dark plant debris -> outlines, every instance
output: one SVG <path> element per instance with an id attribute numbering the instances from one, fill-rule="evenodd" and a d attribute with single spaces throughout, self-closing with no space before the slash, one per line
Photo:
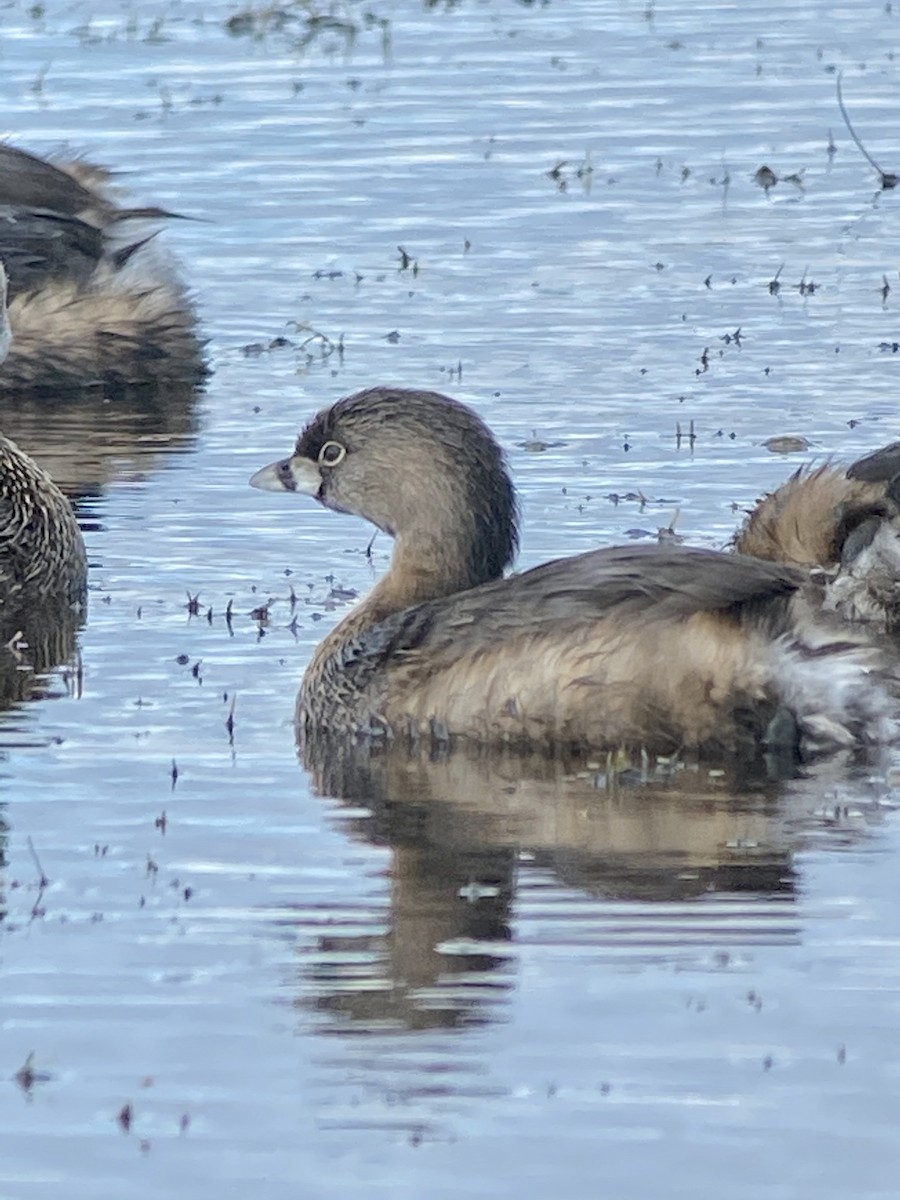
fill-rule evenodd
<path id="1" fill-rule="evenodd" d="M 680 422 L 676 422 L 676 449 L 680 449 L 683 441 L 686 441 L 692 451 L 696 441 L 696 435 L 693 417 L 690 421 L 688 431 L 684 433 Z"/>
<path id="2" fill-rule="evenodd" d="M 48 1072 L 36 1070 L 34 1066 L 35 1052 L 31 1051 L 22 1066 L 15 1072 L 13 1079 L 26 1094 L 30 1094 L 35 1084 L 48 1082 L 54 1077 Z"/>
<path id="3" fill-rule="evenodd" d="M 889 190 L 895 188 L 900 182 L 900 175 L 892 172 L 885 172 L 866 149 L 851 123 L 844 103 L 842 91 L 842 77 L 840 73 L 836 76 L 836 90 L 838 105 L 847 130 L 862 155 L 878 174 L 882 190 Z"/>

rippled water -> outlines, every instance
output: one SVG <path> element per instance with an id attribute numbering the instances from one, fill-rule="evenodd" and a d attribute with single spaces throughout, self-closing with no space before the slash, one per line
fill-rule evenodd
<path id="1" fill-rule="evenodd" d="M 585 0 L 337 3 L 331 19 L 227 23 L 237 5 L 100 3 L 6 7 L 0 15 L 1 90 L 8 134 L 39 153 L 66 142 L 120 169 L 134 196 L 203 218 L 165 231 L 198 295 L 215 371 L 205 392 L 146 401 L 10 407 L 2 428 L 48 465 L 77 501 L 91 552 L 91 605 L 79 661 L 0 716 L 4 848 L 0 999 L 0 1192 L 2 1197 L 313 1196 L 887 1197 L 896 1194 L 897 1023 L 900 1012 L 897 797 L 890 763 L 854 771 L 834 763 L 786 785 L 687 771 L 605 787 L 595 765 L 569 770 L 543 763 L 348 761 L 306 771 L 297 764 L 291 719 L 295 687 L 314 642 L 386 563 L 390 546 L 358 522 L 246 488 L 249 472 L 287 451 L 301 422 L 323 403 L 374 381 L 439 387 L 475 405 L 502 437 L 524 500 L 523 564 L 654 531 L 673 519 L 691 543 L 722 545 L 748 502 L 812 454 L 853 457 L 896 436 L 898 203 L 849 141 L 835 101 L 837 71 L 858 132 L 884 171 L 900 169 L 896 11 L 879 3 L 682 4 Z M 811 452 L 777 457 L 762 444 L 781 433 L 805 436 Z M 753 179 L 763 164 L 780 178 L 767 193 Z"/>

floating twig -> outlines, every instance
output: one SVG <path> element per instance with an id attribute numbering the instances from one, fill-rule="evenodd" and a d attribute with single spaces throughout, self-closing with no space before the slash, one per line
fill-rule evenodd
<path id="1" fill-rule="evenodd" d="M 27 842 L 28 848 L 39 875 L 39 888 L 43 891 L 49 884 L 49 880 L 45 874 L 32 840 L 28 835 Z"/>
<path id="2" fill-rule="evenodd" d="M 838 74 L 836 78 L 836 92 L 839 109 L 847 129 L 853 141 L 865 159 L 879 175 L 882 189 L 887 190 L 895 188 L 900 182 L 900 176 L 891 172 L 885 172 L 874 159 L 867 150 L 851 124 L 843 99 L 842 90 L 842 75 Z"/>
<path id="3" fill-rule="evenodd" d="M 680 449 L 683 441 L 687 441 L 691 450 L 693 450 L 696 440 L 695 426 L 694 419 L 690 418 L 689 429 L 687 433 L 684 432 L 680 421 L 676 423 L 676 449 Z"/>

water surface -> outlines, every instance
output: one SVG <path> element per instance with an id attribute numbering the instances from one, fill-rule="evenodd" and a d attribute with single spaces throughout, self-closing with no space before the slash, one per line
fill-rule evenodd
<path id="1" fill-rule="evenodd" d="M 246 488 L 250 471 L 285 453 L 308 415 L 343 394 L 378 381 L 437 387 L 473 404 L 502 439 L 524 504 L 522 566 L 676 525 L 691 544 L 722 546 L 751 500 L 811 456 L 857 456 L 896 436 L 898 201 L 850 143 L 835 102 L 837 71 L 857 127 L 884 170 L 899 169 L 895 11 L 879 3 L 616 4 L 601 0 L 342 3 L 330 22 L 228 23 L 236 4 L 9 4 L 0 25 L 6 132 L 39 153 L 66 143 L 116 167 L 134 197 L 204 218 L 165 230 L 202 309 L 214 374 L 201 394 L 8 408 L 2 427 L 48 466 L 76 500 L 92 559 L 90 610 L 77 659 L 0 716 L 4 851 L 0 1021 L 0 1194 L 13 1200 L 186 1196 L 496 1196 L 885 1197 L 896 1194 L 899 837 L 892 763 L 826 764 L 783 784 L 688 769 L 606 785 L 596 764 L 373 761 L 300 768 L 291 724 L 294 690 L 314 644 L 385 566 L 391 547 L 359 522 Z M 774 456 L 763 442 L 783 433 L 807 438 L 810 452 Z M 767 193 L 753 179 L 763 164 L 780 178 Z"/>

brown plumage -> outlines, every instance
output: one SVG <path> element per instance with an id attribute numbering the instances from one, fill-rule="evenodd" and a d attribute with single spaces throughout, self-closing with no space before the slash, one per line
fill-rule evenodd
<path id="1" fill-rule="evenodd" d="M 8 637 L 17 631 L 8 628 L 8 620 L 18 620 L 19 612 L 28 612 L 37 606 L 59 604 L 64 608 L 82 606 L 86 586 L 87 564 L 82 535 L 69 502 L 47 473 L 13 442 L 0 433 L 0 627 Z M 5 269 L 0 262 L 0 373 L 3 369 L 3 357 L 10 352 L 10 333 L 6 306 L 7 284 Z"/>
<path id="2" fill-rule="evenodd" d="M 308 733 L 394 735 L 543 747 L 630 746 L 665 752 L 682 748 L 753 752 L 766 742 L 812 750 L 891 736 L 890 702 L 873 670 L 877 656 L 864 638 L 809 620 L 799 592 L 806 577 L 791 567 L 736 555 L 674 547 L 618 547 L 551 562 L 517 576 L 501 578 L 516 548 L 516 503 L 500 448 L 472 410 L 437 393 L 378 387 L 346 398 L 320 413 L 301 434 L 293 456 L 254 475 L 254 487 L 309 493 L 327 507 L 363 516 L 397 538 L 391 568 L 371 592 L 322 642 L 308 667 L 298 701 L 298 722 Z"/>
<path id="3" fill-rule="evenodd" d="M 0 615 L 9 607 L 47 600 L 60 600 L 76 606 L 83 600 L 86 582 L 86 557 L 81 533 L 69 502 L 43 470 L 10 440 L 0 434 Z"/>
<path id="4" fill-rule="evenodd" d="M 83 621 L 87 573 L 87 563 L 82 536 L 69 502 L 44 470 L 7 438 L 0 434 L 0 708 L 47 694 L 46 672 L 74 656 L 77 631 Z"/>
<path id="5" fill-rule="evenodd" d="M 0 254 L 9 275 L 9 314 L 15 338 L 12 349 L 0 373 L 0 394 L 64 391 L 99 386 L 111 391 L 170 382 L 197 382 L 206 373 L 191 300 L 176 275 L 172 263 L 155 243 L 153 231 L 134 226 L 137 220 L 156 220 L 177 215 L 156 207 L 132 208 L 119 207 L 107 192 L 109 172 L 80 160 L 55 164 L 0 143 Z"/>
<path id="6" fill-rule="evenodd" d="M 782 486 L 763 498 L 751 512 L 732 543 L 738 552 L 815 571 L 816 581 L 823 590 L 825 608 L 848 620 L 869 622 L 892 631 L 900 627 L 900 442 L 890 444 L 845 468 L 830 464 L 797 470 Z"/>
<path id="7" fill-rule="evenodd" d="M 7 143 L 0 143 L 0 203 L 53 212 L 80 219 L 100 229 L 119 221 L 135 218 L 173 218 L 181 215 L 154 206 L 134 208 L 120 207 L 104 192 L 113 182 L 113 172 L 107 168 L 78 157 L 63 158 L 57 163 L 39 157 Z"/>

